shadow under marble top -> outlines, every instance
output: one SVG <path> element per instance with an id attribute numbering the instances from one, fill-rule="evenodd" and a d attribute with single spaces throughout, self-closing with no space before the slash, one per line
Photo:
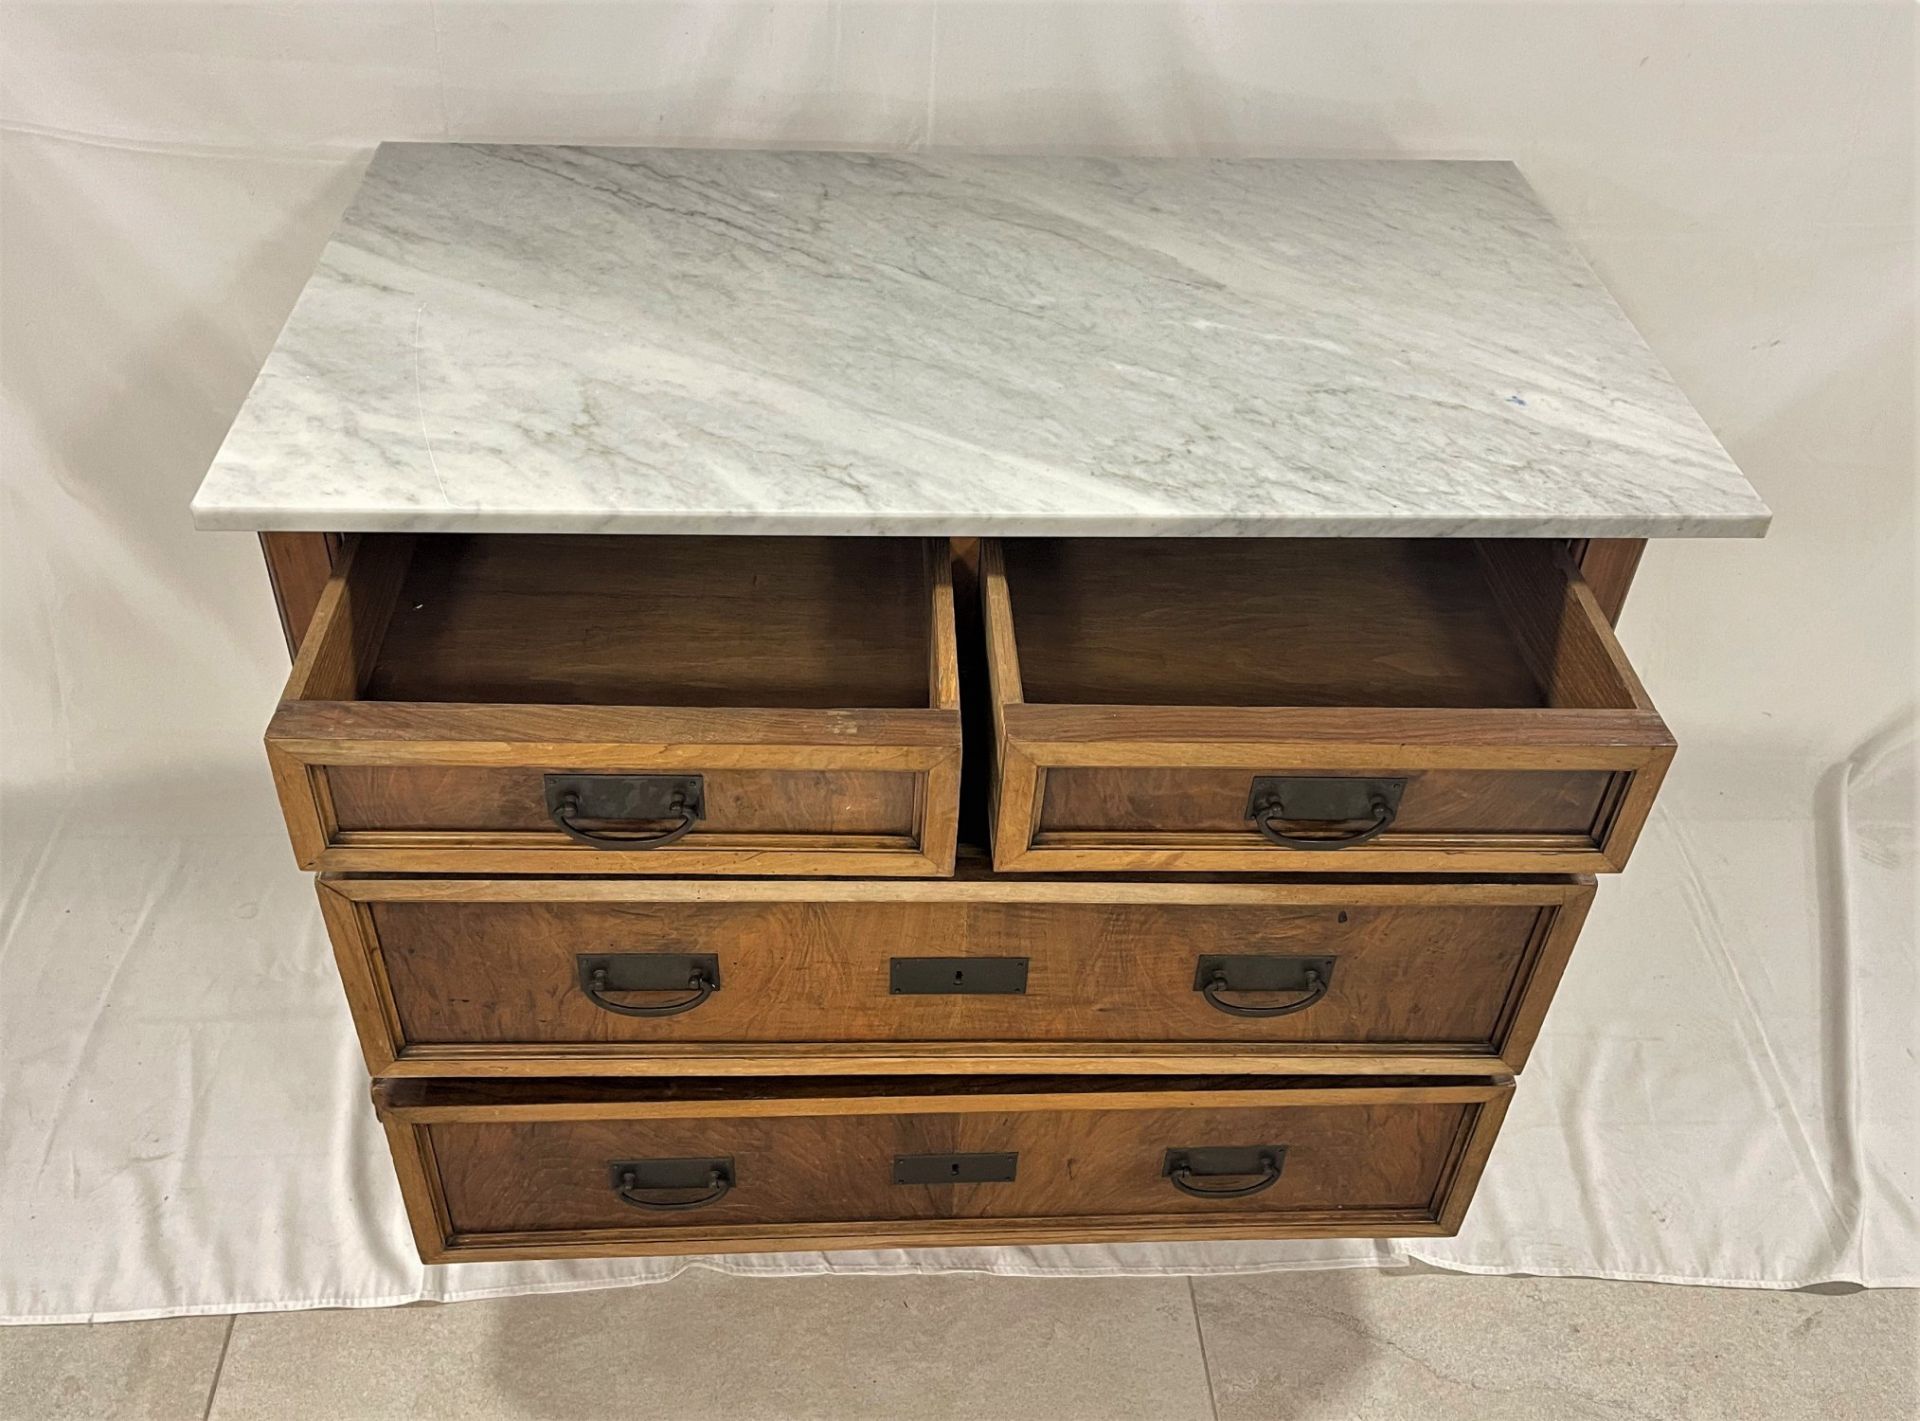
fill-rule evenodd
<path id="1" fill-rule="evenodd" d="M 1724 536 L 1761 534 L 1769 513 L 1665 370 L 1509 163 L 1040 157 L 390 144 L 380 148 L 235 421 L 192 507 L 201 528 L 871 534 Z"/>

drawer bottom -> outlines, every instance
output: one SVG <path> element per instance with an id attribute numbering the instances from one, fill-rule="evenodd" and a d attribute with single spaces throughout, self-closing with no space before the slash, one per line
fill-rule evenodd
<path id="1" fill-rule="evenodd" d="M 441 1261 L 891 1247 L 1228 1238 L 1441 1235 L 1457 1232 L 1507 1105 L 1512 1082 L 1275 1077 L 894 1079 L 865 1077 L 732 1083 L 599 1081 L 475 1082 L 389 1078 L 374 1087 L 423 1259 Z"/>

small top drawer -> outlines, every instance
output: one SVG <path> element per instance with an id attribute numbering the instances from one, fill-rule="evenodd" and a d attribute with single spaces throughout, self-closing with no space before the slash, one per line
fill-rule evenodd
<path id="1" fill-rule="evenodd" d="M 960 732 L 949 547 L 933 540 L 715 537 L 362 535 L 328 584 L 265 740 L 298 861 L 325 870 L 666 874 L 939 875 L 952 872 L 957 831 Z"/>
<path id="2" fill-rule="evenodd" d="M 994 866 L 1019 871 L 1595 872 L 1622 868 L 1675 747 L 1563 544 L 1539 540 L 1303 539 L 1031 540 L 983 543 L 981 581 L 995 717 Z"/>

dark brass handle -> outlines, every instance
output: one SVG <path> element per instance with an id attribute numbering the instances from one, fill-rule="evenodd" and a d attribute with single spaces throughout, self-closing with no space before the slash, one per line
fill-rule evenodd
<path id="1" fill-rule="evenodd" d="M 673 1200 L 657 1200 L 640 1197 L 638 1190 L 645 1188 L 658 1188 L 671 1186 L 644 1186 L 639 1183 L 637 1172 L 628 1169 L 616 1177 L 615 1193 L 622 1202 L 635 1207 L 654 1210 L 686 1210 L 702 1207 L 718 1201 L 730 1191 L 733 1182 L 730 1174 L 723 1167 L 715 1166 L 707 1172 L 707 1193 L 689 1199 Z"/>
<path id="2" fill-rule="evenodd" d="M 1383 796 L 1375 795 L 1368 800 L 1373 822 L 1346 835 L 1323 837 L 1299 837 L 1283 833 L 1273 827 L 1275 822 L 1285 817 L 1277 804 L 1260 808 L 1253 817 L 1255 826 L 1264 838 L 1280 847 L 1305 850 L 1333 850 L 1365 843 L 1377 838 L 1393 823 L 1397 813 L 1397 806 Z"/>
<path id="3" fill-rule="evenodd" d="M 1249 1006 L 1226 1001 L 1218 994 L 1232 989 L 1224 972 L 1217 969 L 1200 990 L 1208 1004 L 1221 1012 L 1241 1017 L 1270 1018 L 1283 1016 L 1304 1010 L 1322 999 L 1329 989 L 1328 981 L 1311 968 L 1305 972 L 1305 994 L 1293 1001 L 1271 1006 Z"/>
<path id="4" fill-rule="evenodd" d="M 632 1006 L 609 1000 L 602 994 L 610 990 L 624 990 L 610 987 L 607 969 L 600 967 L 593 970 L 582 987 L 583 992 L 593 1004 L 605 1011 L 631 1017 L 654 1018 L 673 1016 L 690 1011 L 704 1003 L 716 991 L 717 984 L 706 972 L 697 970 L 691 974 L 687 983 L 693 994 L 678 1000 L 651 1006 Z"/>
<path id="5" fill-rule="evenodd" d="M 1191 1165 L 1184 1160 L 1172 1161 L 1165 1175 L 1176 1188 L 1193 1197 L 1221 1199 L 1243 1198 L 1260 1193 L 1274 1185 L 1281 1178 L 1281 1167 L 1279 1159 L 1271 1153 L 1261 1153 L 1257 1159 L 1263 1176 L 1249 1185 L 1221 1188 L 1212 1188 L 1196 1185 L 1193 1181 L 1195 1177 Z"/>
<path id="6" fill-rule="evenodd" d="M 700 815 L 688 805 L 683 796 L 676 796 L 667 807 L 667 817 L 677 817 L 682 821 L 665 833 L 644 837 L 611 837 L 599 835 L 578 828 L 571 820 L 579 813 L 580 805 L 578 794 L 566 793 L 550 804 L 550 816 L 558 827 L 573 840 L 596 849 L 623 851 L 654 849 L 675 843 L 690 833 L 699 821 Z"/>

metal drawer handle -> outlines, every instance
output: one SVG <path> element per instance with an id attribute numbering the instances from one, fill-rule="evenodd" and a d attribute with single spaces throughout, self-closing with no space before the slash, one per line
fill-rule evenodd
<path id="1" fill-rule="evenodd" d="M 1237 1199 L 1256 1195 L 1272 1187 L 1281 1177 L 1285 1153 L 1284 1147 L 1249 1150 L 1168 1150 L 1162 1172 L 1177 1190 L 1194 1197 L 1208 1199 Z M 1245 1176 L 1257 1172 L 1261 1176 L 1252 1183 L 1238 1186 L 1208 1187 L 1193 1182 L 1198 1178 Z M 1212 1159 L 1195 1157 L 1218 1156 Z"/>
<path id="2" fill-rule="evenodd" d="M 1363 828 L 1345 835 L 1322 837 L 1297 837 L 1280 832 L 1272 826 L 1280 817 L 1277 807 L 1261 812 L 1254 820 L 1256 828 L 1270 842 L 1281 847 L 1306 850 L 1331 850 L 1369 842 L 1384 832 L 1393 822 L 1396 811 L 1381 798 L 1370 803 L 1373 822 Z"/>
<path id="3" fill-rule="evenodd" d="M 684 838 L 698 824 L 698 816 L 692 813 L 681 798 L 671 801 L 668 807 L 669 816 L 680 818 L 681 822 L 671 829 L 658 835 L 634 838 L 601 836 L 578 828 L 570 821 L 580 813 L 580 805 L 577 795 L 563 795 L 550 810 L 551 816 L 558 827 L 574 841 L 599 849 L 629 851 L 663 847 Z"/>
<path id="4" fill-rule="evenodd" d="M 576 956 L 576 981 L 579 989 L 595 1006 L 610 1013 L 639 1018 L 669 1017 L 693 1010 L 724 985 L 718 955 L 712 954 L 656 952 L 620 953 L 583 953 Z M 674 992 L 690 988 L 692 995 L 662 1003 L 640 1006 L 609 1000 L 606 994 Z"/>
<path id="5" fill-rule="evenodd" d="M 596 849 L 627 852 L 656 849 L 678 842 L 694 829 L 704 816 L 704 784 L 702 776 L 631 775 L 548 775 L 544 777 L 545 798 L 550 818 L 570 839 Z M 577 827 L 577 818 L 613 822 L 679 820 L 672 828 L 660 833 L 638 837 L 597 834 Z"/>
<path id="6" fill-rule="evenodd" d="M 1338 961 L 1337 955 L 1203 954 L 1197 957 L 1191 989 L 1202 994 L 1207 1003 L 1220 1012 L 1244 1018 L 1275 1018 L 1305 1010 L 1328 995 Z M 1276 1005 L 1247 1005 L 1227 999 L 1226 994 L 1300 994 Z"/>
<path id="7" fill-rule="evenodd" d="M 596 1007 L 609 1012 L 631 1017 L 654 1018 L 673 1016 L 690 1011 L 704 1003 L 717 988 L 717 983 L 703 970 L 696 969 L 689 976 L 687 984 L 693 994 L 678 1000 L 651 1006 L 634 1006 L 610 1001 L 602 994 L 610 990 L 622 990 L 611 985 L 606 968 L 599 966 L 590 972 L 582 988 L 584 994 Z"/>
<path id="8" fill-rule="evenodd" d="M 623 1202 L 633 1207 L 659 1211 L 690 1210 L 713 1204 L 726 1196 L 733 1186 L 733 1178 L 728 1161 L 696 1162 L 667 1161 L 661 1163 L 672 1165 L 686 1163 L 706 1163 L 705 1186 L 707 1192 L 692 1198 L 667 1200 L 642 1197 L 642 1191 L 696 1187 L 677 1180 L 643 1181 L 640 1174 L 645 1162 L 625 1166 L 616 1166 L 612 1182 L 616 1196 Z"/>
<path id="9" fill-rule="evenodd" d="M 1203 1187 L 1193 1183 L 1194 1176 L 1189 1168 L 1183 1165 L 1177 1168 L 1168 1176 L 1175 1187 L 1188 1195 L 1203 1198 L 1242 1198 L 1258 1194 L 1274 1185 L 1281 1177 L 1280 1169 L 1270 1156 L 1262 1156 L 1265 1174 L 1255 1182 L 1244 1186 L 1221 1188 Z"/>
<path id="10" fill-rule="evenodd" d="M 1224 971 L 1216 969 L 1200 990 L 1208 1004 L 1221 1012 L 1240 1017 L 1255 1018 L 1271 1018 L 1284 1016 L 1304 1010 L 1322 999 L 1329 989 L 1329 982 L 1316 971 L 1309 969 L 1305 972 L 1305 994 L 1293 1001 L 1271 1006 L 1249 1006 L 1226 1001 L 1218 994 L 1232 989 Z"/>
<path id="11" fill-rule="evenodd" d="M 1385 832 L 1395 821 L 1406 780 L 1372 780 L 1344 777 L 1314 778 L 1260 777 L 1253 781 L 1246 813 L 1264 839 L 1279 847 L 1311 851 L 1335 850 L 1371 842 Z M 1305 837 L 1284 833 L 1274 826 L 1282 821 L 1337 824 L 1362 819 L 1370 821 L 1345 834 Z"/>

